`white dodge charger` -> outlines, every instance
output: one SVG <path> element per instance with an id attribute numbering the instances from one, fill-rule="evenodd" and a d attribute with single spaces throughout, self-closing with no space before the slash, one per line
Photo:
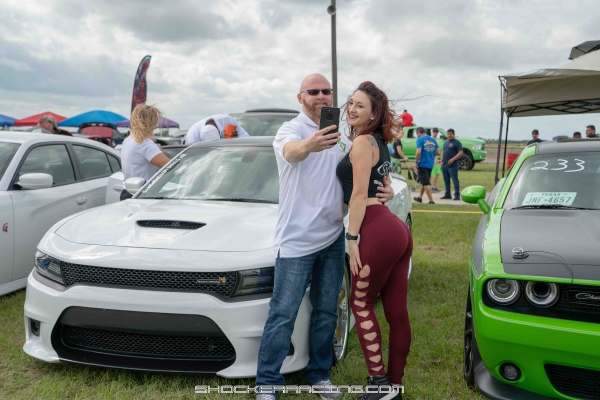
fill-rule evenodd
<path id="1" fill-rule="evenodd" d="M 77 214 L 55 224 L 39 242 L 34 271 L 29 275 L 25 308 L 26 342 L 23 349 L 30 355 L 46 362 L 66 362 L 137 370 L 216 374 L 228 378 L 255 376 L 258 350 L 272 292 L 275 255 L 272 247 L 278 209 L 279 178 L 271 138 L 264 137 L 199 143 L 178 154 L 147 183 L 136 185 L 136 177 L 127 181 L 128 190 L 137 192 L 134 198 Z M 303 369 L 308 363 L 308 331 L 310 310 L 309 285 L 296 320 L 291 346 L 282 368 L 283 374 Z M 353 319 L 347 303 L 349 276 L 347 272 L 340 290 L 338 327 L 333 342 L 335 358 L 343 357 Z M 402 220 L 410 224 L 411 203 L 406 182 L 396 175 L 392 182 L 396 195 L 388 205 Z"/>

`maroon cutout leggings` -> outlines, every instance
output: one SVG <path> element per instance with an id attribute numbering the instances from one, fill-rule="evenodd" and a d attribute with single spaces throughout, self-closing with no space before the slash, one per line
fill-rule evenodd
<path id="1" fill-rule="evenodd" d="M 380 293 L 385 317 L 390 326 L 388 364 L 388 377 L 393 384 L 401 384 L 411 341 L 411 333 L 407 307 L 408 273 L 413 244 L 411 233 L 407 226 L 385 206 L 381 205 L 366 206 L 366 213 L 361 227 L 359 248 L 362 267 L 358 275 L 352 278 L 352 289 L 350 304 L 356 320 L 356 327 L 359 339 L 365 358 L 370 376 L 377 376 L 385 372 L 381 349 L 381 334 L 378 322 L 373 308 Z"/>

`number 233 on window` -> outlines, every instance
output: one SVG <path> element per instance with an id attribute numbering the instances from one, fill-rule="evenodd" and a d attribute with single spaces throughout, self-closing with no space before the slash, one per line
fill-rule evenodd
<path id="1" fill-rule="evenodd" d="M 585 161 L 576 158 L 571 161 L 563 159 L 559 159 L 547 161 L 539 161 L 532 163 L 531 171 L 540 170 L 561 171 L 566 173 L 583 171 L 585 168 Z"/>

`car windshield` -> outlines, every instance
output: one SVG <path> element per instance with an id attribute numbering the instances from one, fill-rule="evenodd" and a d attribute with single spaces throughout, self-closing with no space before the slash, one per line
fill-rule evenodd
<path id="1" fill-rule="evenodd" d="M 284 122 L 291 121 L 295 116 L 291 115 L 287 115 L 251 115 L 235 116 L 236 121 L 247 131 L 250 136 L 275 136 L 278 130 Z"/>
<path id="2" fill-rule="evenodd" d="M 165 155 L 170 159 L 174 158 L 174 157 L 186 148 L 185 146 L 180 146 L 182 147 L 163 147 L 162 150 Z"/>
<path id="3" fill-rule="evenodd" d="M 227 147 L 194 147 L 175 157 L 171 163 L 153 179 L 137 198 L 145 198 L 210 200 L 271 203 L 278 203 L 279 179 L 275 155 L 272 147 Z"/>
<path id="4" fill-rule="evenodd" d="M 3 142 L 0 142 L 0 179 L 1 179 L 5 171 L 17 150 L 20 146 L 20 144 Z"/>
<path id="5" fill-rule="evenodd" d="M 600 153 L 596 152 L 537 155 L 527 158 L 521 166 L 504 203 L 503 209 L 545 209 L 549 208 L 566 209 L 600 209 Z"/>

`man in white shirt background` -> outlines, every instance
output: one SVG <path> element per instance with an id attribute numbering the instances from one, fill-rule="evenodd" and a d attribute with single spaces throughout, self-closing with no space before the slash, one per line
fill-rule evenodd
<path id="1" fill-rule="evenodd" d="M 211 126 L 215 128 L 219 133 L 221 138 L 223 138 L 225 134 L 226 126 L 231 125 L 235 127 L 235 132 L 232 137 L 247 137 L 249 135 L 239 124 L 234 118 L 227 114 L 218 114 L 207 117 L 196 123 L 189 129 L 186 135 L 185 144 L 190 145 L 202 141 L 202 137 L 201 133 L 207 133 Z M 212 136 L 211 132 L 210 136 Z"/>
<path id="2" fill-rule="evenodd" d="M 258 358 L 256 385 L 263 387 L 285 384 L 285 379 L 279 372 L 289 349 L 296 316 L 307 287 L 310 281 L 310 298 L 312 309 L 309 337 L 309 362 L 305 371 L 306 379 L 310 385 L 332 386 L 329 376 L 332 359 L 332 342 L 337 320 L 339 288 L 343 279 L 345 259 L 345 246 L 343 220 L 345 213 L 342 188 L 336 176 L 336 166 L 353 144 L 346 136 L 339 133 L 329 133 L 335 126 L 319 130 L 321 108 L 332 104 L 332 90 L 329 81 L 321 74 L 311 74 L 303 80 L 297 98 L 302 107 L 302 112 L 292 120 L 283 124 L 277 134 L 273 144 L 275 151 L 280 179 L 279 212 L 274 242 L 274 248 L 276 255 L 274 288 L 268 317 L 263 332 Z M 393 199 L 393 191 L 386 180 L 386 186 L 378 196 L 383 203 Z M 267 400 L 275 399 L 274 394 L 258 394 L 256 399 Z M 320 394 L 323 399 L 338 398 L 340 393 Z"/>

